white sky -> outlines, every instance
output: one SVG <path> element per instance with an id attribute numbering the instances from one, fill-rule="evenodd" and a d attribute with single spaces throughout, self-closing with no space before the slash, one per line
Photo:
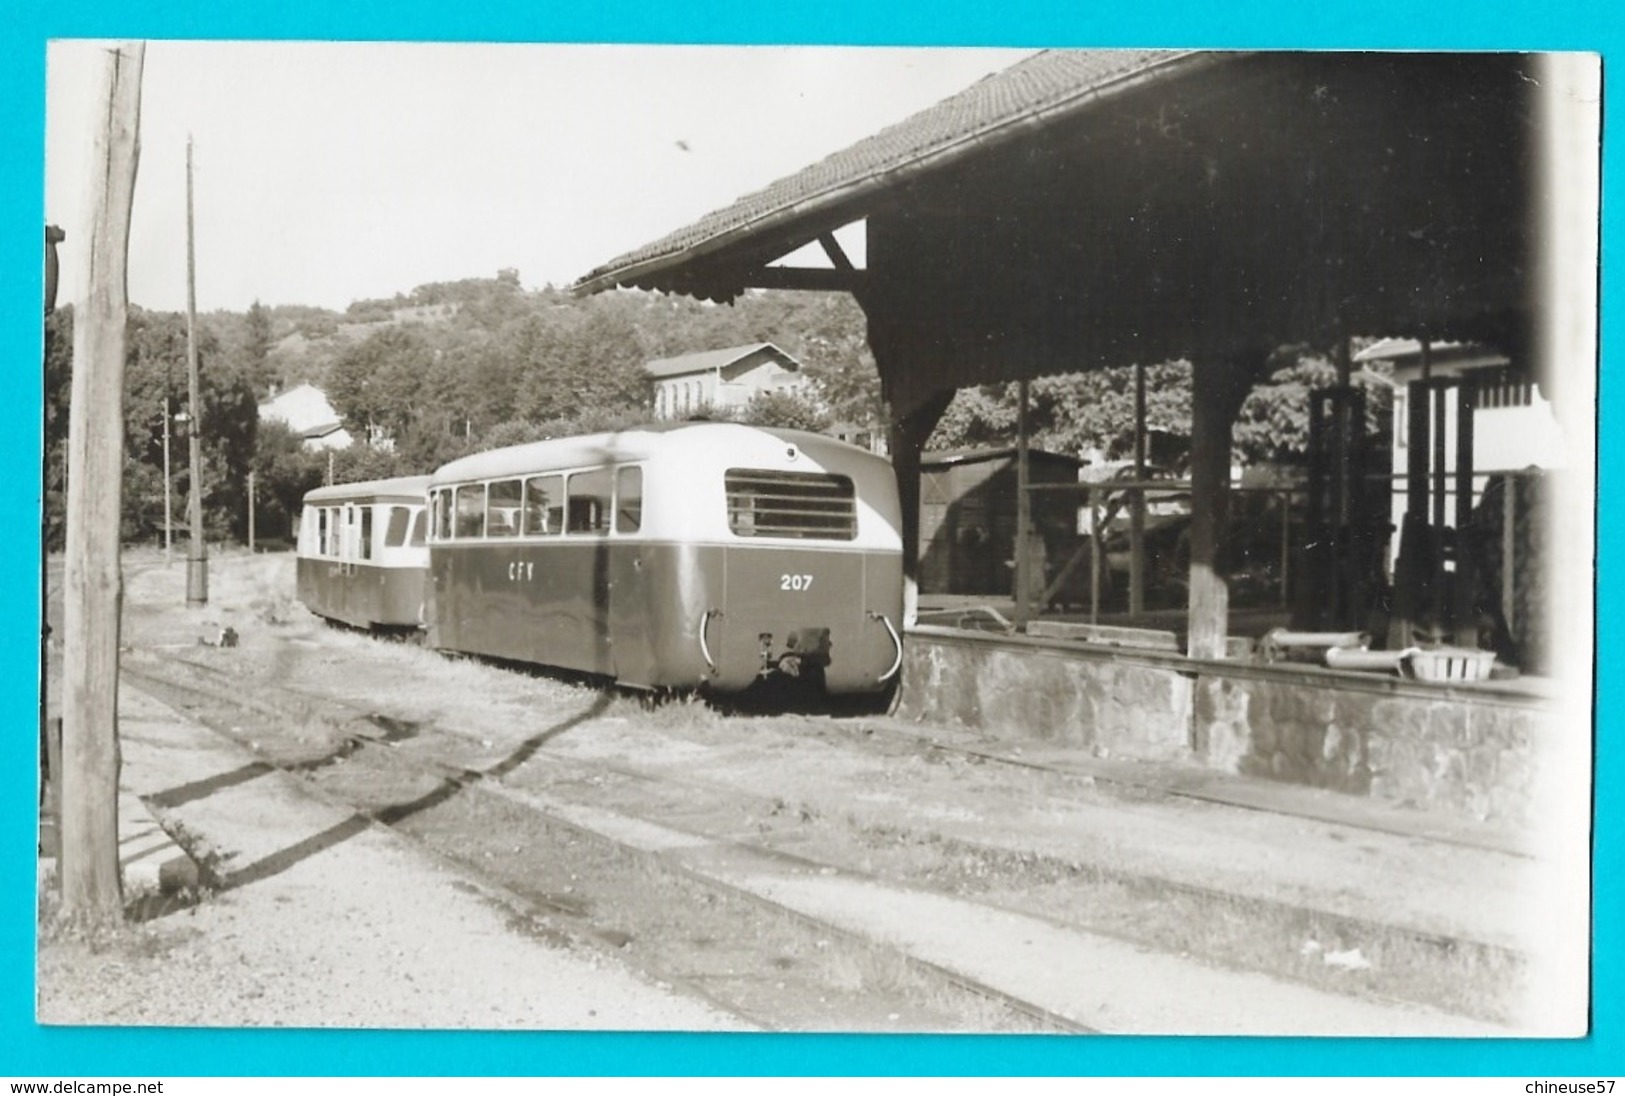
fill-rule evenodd
<path id="1" fill-rule="evenodd" d="M 526 287 L 569 283 L 604 262 L 696 219 L 1014 63 L 1031 51 L 850 48 L 153 42 L 147 49 L 142 93 L 141 152 L 131 233 L 130 298 L 136 305 L 170 311 L 185 307 L 185 147 L 189 133 L 194 142 L 198 309 L 246 309 L 253 301 L 343 308 L 354 299 L 389 296 L 427 282 L 492 276 L 503 267 L 517 268 Z M 74 244 L 88 238 L 89 153 L 104 67 L 105 43 L 52 42 L 47 57 L 46 220 L 64 228 L 62 302 L 82 299 L 83 265 L 75 263 Z"/>

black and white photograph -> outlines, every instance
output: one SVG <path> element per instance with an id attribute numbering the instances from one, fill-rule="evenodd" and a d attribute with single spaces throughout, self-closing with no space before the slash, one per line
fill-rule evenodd
<path id="1" fill-rule="evenodd" d="M 1601 65 L 1596 53 L 55 40 L 46 57 L 37 1023 L 44 1027 L 1576 1039 L 1591 1031 L 1594 665 Z"/>

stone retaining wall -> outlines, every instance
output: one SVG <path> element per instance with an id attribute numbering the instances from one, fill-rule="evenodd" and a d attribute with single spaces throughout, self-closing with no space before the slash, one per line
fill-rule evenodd
<path id="1" fill-rule="evenodd" d="M 1224 771 L 1326 788 L 1473 818 L 1512 823 L 1529 821 L 1537 745 L 1554 724 L 1551 706 L 1532 697 L 1457 689 L 1446 692 L 1416 683 L 1329 671 L 1196 661 L 1172 655 L 1107 653 L 1079 644 L 920 627 L 906 637 L 900 712 L 904 717 L 963 724 L 1006 738 L 1076 746 L 1124 757 L 1200 764 Z"/>

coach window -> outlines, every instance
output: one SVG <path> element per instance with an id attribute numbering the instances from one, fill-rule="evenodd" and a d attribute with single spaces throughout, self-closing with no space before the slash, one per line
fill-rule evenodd
<path id="1" fill-rule="evenodd" d="M 486 535 L 492 537 L 519 535 L 520 530 L 520 513 L 522 501 L 522 481 L 518 479 L 491 482 L 487 488 Z"/>
<path id="2" fill-rule="evenodd" d="M 557 534 L 562 531 L 564 507 L 563 502 L 563 477 L 559 475 L 530 477 L 525 483 L 524 502 L 523 533 L 528 536 Z"/>
<path id="3" fill-rule="evenodd" d="M 415 513 L 411 528 L 409 544 L 413 547 L 424 547 L 428 513 L 426 508 L 418 508 Z"/>
<path id="4" fill-rule="evenodd" d="M 485 510 L 485 488 L 483 484 L 472 484 L 457 487 L 455 495 L 455 535 L 459 538 L 478 538 L 482 536 Z"/>
<path id="5" fill-rule="evenodd" d="M 342 512 L 338 508 L 330 507 L 325 509 L 325 523 L 327 532 L 324 542 L 324 554 L 330 557 L 336 558 L 340 556 L 340 538 L 341 534 L 340 517 Z"/>
<path id="6" fill-rule="evenodd" d="M 393 505 L 388 508 L 388 517 L 385 535 L 385 547 L 392 548 L 405 545 L 411 514 L 408 507 L 397 505 Z"/>
<path id="7" fill-rule="evenodd" d="M 359 508 L 359 534 L 358 557 L 363 560 L 370 560 L 372 556 L 373 516 L 373 507 L 369 505 L 364 505 Z"/>
<path id="8" fill-rule="evenodd" d="M 608 530 L 611 507 L 611 474 L 608 468 L 572 473 L 568 478 L 568 508 L 567 531 L 573 533 L 601 534 Z"/>
<path id="9" fill-rule="evenodd" d="M 434 536 L 437 541 L 444 541 L 450 539 L 451 534 L 450 503 L 450 492 L 444 488 L 432 493 L 433 521 Z"/>
<path id="10" fill-rule="evenodd" d="M 633 533 L 639 530 L 641 522 L 642 484 L 641 466 L 621 467 L 617 472 L 616 487 L 616 509 L 615 532 L 620 533 Z"/>

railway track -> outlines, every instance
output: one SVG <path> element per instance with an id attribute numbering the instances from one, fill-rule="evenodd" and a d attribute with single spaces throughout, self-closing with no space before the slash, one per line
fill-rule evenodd
<path id="1" fill-rule="evenodd" d="M 442 745 L 466 743 L 471 736 L 449 728 L 416 725 L 330 697 L 257 682 L 248 693 L 242 681 L 194 659 L 171 653 L 156 661 L 126 662 L 121 671 L 131 683 L 194 716 L 213 731 L 254 753 L 266 767 L 299 778 L 309 795 L 387 829 L 478 884 L 533 931 L 561 945 L 593 948 L 626 959 L 656 982 L 673 986 L 761 1029 L 806 1030 L 811 999 L 825 1005 L 843 993 L 873 995 L 855 983 L 877 969 L 889 984 L 889 998 L 913 998 L 918 1009 L 911 1026 L 954 1029 L 968 1016 L 971 1030 L 1039 1031 L 1086 1034 L 1095 1028 L 799 910 L 571 817 L 570 812 L 505 786 L 502 777 L 544 750 L 524 748 L 485 770 L 409 754 L 399 746 L 439 736 Z M 694 965 L 691 948 L 663 949 L 657 938 L 675 904 L 699 911 L 725 949 L 721 971 Z M 275 721 L 310 717 L 315 711 L 336 731 L 321 749 L 278 749 L 260 732 Z M 543 880 L 493 866 L 496 851 L 516 842 L 545 844 L 551 869 Z M 602 772 L 657 783 L 654 775 L 605 764 Z M 227 889 L 241 882 L 231 871 L 221 871 L 215 885 Z M 454 813 L 460 823 L 448 830 L 437 823 L 437 812 Z M 500 839 L 469 845 L 469 835 L 481 830 Z M 783 852 L 756 850 L 782 864 L 796 866 Z M 150 805 L 161 813 L 170 805 L 159 795 Z M 815 964 L 788 957 L 816 955 Z M 804 870 L 827 870 L 827 866 L 807 863 Z M 895 1010 L 886 1018 L 905 1021 Z"/>
<path id="2" fill-rule="evenodd" d="M 591 805 L 608 784 L 638 788 L 637 800 L 657 802 L 679 787 L 686 802 L 717 800 L 734 812 L 757 816 L 782 812 L 783 803 L 745 805 L 739 789 L 705 779 L 554 751 L 546 743 L 577 719 L 546 729 L 494 763 L 466 763 L 477 733 L 442 724 L 416 724 L 326 695 L 257 682 L 248 696 L 240 679 L 175 651 L 153 665 L 130 668 L 135 679 L 185 705 L 188 694 L 269 718 L 319 709 L 335 732 L 326 751 L 274 758 L 275 764 L 306 779 L 317 791 L 465 867 L 487 873 L 492 851 L 438 846 L 428 819 L 450 809 L 508 812 L 515 825 L 541 827 L 558 841 L 591 847 L 644 873 L 657 871 L 696 903 L 723 900 L 812 935 L 811 947 L 824 950 L 834 938 L 857 954 L 885 951 L 871 937 L 845 930 L 695 864 L 621 831 L 656 826 L 676 846 L 704 845 L 712 854 L 801 874 L 835 873 L 861 880 L 866 875 L 847 858 L 832 861 L 787 850 L 771 833 L 742 835 L 714 825 L 718 810 L 698 820 L 627 807 L 624 795 L 608 813 Z M 497 885 L 542 921 L 594 946 L 617 949 L 646 932 L 621 910 L 603 917 L 607 904 L 580 897 L 587 885 L 578 871 L 569 883 L 497 878 Z M 922 958 L 899 958 L 921 985 L 942 986 L 975 1002 L 976 1028 L 1089 1032 L 1093 1027 Z M 1360 940 L 1370 929 L 1359 920 L 1160 878 L 1148 899 L 1224 910 L 1226 915 L 1296 926 L 1329 939 Z M 1516 969 L 1522 957 L 1489 944 L 1386 927 L 1389 940 L 1446 962 Z M 781 1027 L 759 1003 L 764 993 L 739 992 L 738 975 L 693 977 L 655 964 L 652 976 L 687 988 L 713 1002 L 727 998 L 715 988 L 722 981 L 747 1000 L 727 1008 L 755 1024 Z M 887 748 L 952 753 L 980 764 L 990 759 L 972 748 L 928 741 L 903 729 L 866 722 L 857 733 L 886 740 Z M 942 842 L 949 856 L 997 860 L 1001 850 L 971 842 Z M 1128 873 L 1086 866 L 1094 884 L 1132 888 L 1146 884 Z M 1017 870 L 1067 873 L 1069 866 L 1023 857 Z M 504 778 L 522 766 L 544 793 L 509 786 Z M 775 988 L 783 981 L 784 968 L 768 956 L 760 981 Z M 1078 779 L 1058 767 L 1022 762 L 1057 779 Z M 358 775 L 375 768 L 395 774 L 389 782 Z M 268 757 L 264 744 L 232 735 Z M 589 789 L 588 796 L 558 794 L 573 787 Z M 931 886 L 911 879 L 910 889 L 931 891 Z M 802 1018 L 788 1017 L 787 1026 L 805 1026 Z M 1001 1018 L 989 1025 L 989 1009 Z"/>

